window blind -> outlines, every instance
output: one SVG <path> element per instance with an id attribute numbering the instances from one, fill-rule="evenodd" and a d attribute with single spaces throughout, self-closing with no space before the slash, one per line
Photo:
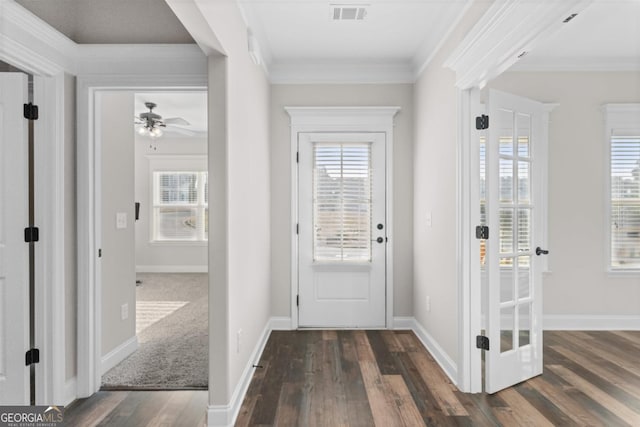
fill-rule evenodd
<path id="1" fill-rule="evenodd" d="M 313 199 L 313 247 L 314 261 L 371 261 L 371 234 L 372 194 L 371 145 L 366 143 L 337 144 L 333 143 L 315 143 L 314 148 Z"/>
<path id="2" fill-rule="evenodd" d="M 163 171 L 153 173 L 154 193 L 153 197 L 154 203 L 153 228 L 155 241 L 196 241 L 207 240 L 208 204 L 206 199 L 207 189 L 207 172 L 191 172 Z"/>
<path id="3" fill-rule="evenodd" d="M 610 209 L 611 243 L 611 266 L 617 268 L 640 268 L 640 135 L 620 135 L 616 132 L 612 132 L 610 143 L 610 168 L 611 198 Z"/>

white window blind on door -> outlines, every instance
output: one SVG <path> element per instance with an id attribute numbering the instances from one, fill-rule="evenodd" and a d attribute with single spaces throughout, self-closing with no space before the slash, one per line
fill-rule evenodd
<path id="1" fill-rule="evenodd" d="M 610 209 L 611 245 L 610 250 L 611 256 L 610 265 L 614 268 L 640 268 L 640 134 L 632 135 L 622 131 L 613 130 L 610 142 L 610 173 L 611 192 Z"/>
<path id="2" fill-rule="evenodd" d="M 372 175 L 371 164 L 371 145 L 367 143 L 314 143 L 313 155 L 313 261 L 348 261 L 371 262 Z"/>

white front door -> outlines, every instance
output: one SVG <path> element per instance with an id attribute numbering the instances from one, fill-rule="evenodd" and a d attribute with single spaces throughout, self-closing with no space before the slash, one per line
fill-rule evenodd
<path id="1" fill-rule="evenodd" d="M 487 307 L 487 331 L 490 347 L 486 360 L 485 388 L 487 392 L 493 393 L 542 373 L 542 285 L 541 269 L 544 248 L 537 248 L 543 244 L 543 167 L 546 155 L 546 110 L 544 104 L 524 98 L 492 90 L 489 95 L 489 120 L 488 143 L 486 150 L 486 220 L 489 227 L 489 237 L 486 241 L 486 267 L 488 274 Z"/>
<path id="2" fill-rule="evenodd" d="M 298 134 L 299 170 L 298 220 L 299 246 L 299 327 L 385 327 L 386 311 L 386 245 L 385 133 L 372 133 L 302 133 Z"/>
<path id="3" fill-rule="evenodd" d="M 24 230 L 28 225 L 28 121 L 23 118 L 23 104 L 28 103 L 27 76 L 21 73 L 0 73 L 0 405 L 28 405 L 30 401 L 29 390 L 29 369 L 25 364 L 25 355 L 29 347 L 28 309 L 29 305 L 28 245 L 24 239 Z"/>

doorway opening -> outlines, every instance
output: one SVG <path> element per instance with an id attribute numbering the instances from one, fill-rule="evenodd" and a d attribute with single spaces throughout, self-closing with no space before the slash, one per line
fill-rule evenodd
<path id="1" fill-rule="evenodd" d="M 96 139 L 100 148 L 99 199 L 99 272 L 96 277 L 101 297 L 101 388 L 110 390 L 125 389 L 163 390 L 178 389 L 208 389 L 208 210 L 207 131 L 207 93 L 201 90 L 158 91 L 101 91 L 96 94 Z"/>

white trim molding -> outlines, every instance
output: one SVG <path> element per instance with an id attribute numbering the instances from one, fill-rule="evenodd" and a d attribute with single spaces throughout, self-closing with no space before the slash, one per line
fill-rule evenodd
<path id="1" fill-rule="evenodd" d="M 73 377 L 66 380 L 64 386 L 64 399 L 61 404 L 66 407 L 74 401 L 76 400 L 77 382 L 77 377 Z"/>
<path id="2" fill-rule="evenodd" d="M 468 89 L 474 87 L 482 87 L 490 80 L 507 70 L 544 38 L 548 37 L 565 25 L 564 19 L 573 13 L 579 13 L 590 4 L 592 0 L 571 0 L 547 2 L 533 2 L 529 0 L 504 0 L 493 4 L 444 63 L 445 67 L 452 69 L 456 74 L 456 86 L 461 89 Z"/>
<path id="3" fill-rule="evenodd" d="M 412 330 L 425 348 L 431 355 L 440 367 L 449 378 L 453 385 L 458 386 L 458 369 L 454 360 L 450 358 L 446 352 L 439 344 L 415 318 L 411 317 L 405 317 L 403 318 L 396 318 L 398 319 L 400 326 L 394 329 L 407 329 Z"/>
<path id="4" fill-rule="evenodd" d="M 207 425 L 213 427 L 230 427 L 234 425 L 237 418 L 255 370 L 254 365 L 257 365 L 260 359 L 272 331 L 276 329 L 274 326 L 281 324 L 282 318 L 270 318 L 267 322 L 249 358 L 241 376 L 231 397 L 229 404 L 225 405 L 209 405 L 207 411 Z"/>
<path id="5" fill-rule="evenodd" d="M 543 316 L 543 330 L 577 330 L 590 331 L 627 330 L 640 331 L 640 315 L 556 315 L 548 314 Z"/>
<path id="6" fill-rule="evenodd" d="M 393 252 L 393 180 L 393 138 L 394 118 L 401 108 L 397 106 L 347 107 L 287 107 L 283 107 L 291 119 L 290 149 L 291 179 L 291 222 L 290 226 L 291 252 L 291 294 L 290 304 L 292 319 L 291 328 L 295 330 L 298 326 L 298 308 L 296 301 L 299 286 L 298 279 L 298 235 L 296 231 L 296 225 L 298 221 L 298 170 L 297 163 L 298 141 L 298 134 L 304 132 L 384 132 L 386 136 L 386 176 L 385 180 L 386 192 L 387 251 L 386 260 L 386 328 L 393 328 Z"/>
<path id="7" fill-rule="evenodd" d="M 101 359 L 101 375 L 103 375 L 136 351 L 139 346 L 138 340 L 136 334 L 134 336 L 125 341 L 105 355 Z"/>

